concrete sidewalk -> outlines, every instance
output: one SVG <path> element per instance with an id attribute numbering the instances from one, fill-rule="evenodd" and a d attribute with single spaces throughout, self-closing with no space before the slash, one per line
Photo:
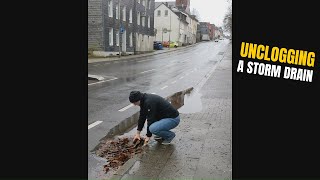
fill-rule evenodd
<path id="1" fill-rule="evenodd" d="M 200 42 L 198 43 L 186 46 L 175 48 L 163 48 L 163 50 L 155 50 L 152 52 L 147 53 L 143 54 L 133 55 L 121 56 L 119 59 L 119 56 L 112 57 L 100 58 L 88 58 L 88 63 L 102 62 L 107 61 L 112 61 L 123 60 L 135 58 L 140 57 L 152 56 L 153 55 L 161 54 L 170 52 L 175 51 L 183 50 L 183 49 L 192 47 L 200 43 L 202 42 Z"/>
<path id="2" fill-rule="evenodd" d="M 232 179 L 232 138 L 232 68 L 231 45 L 230 45 L 222 60 L 217 64 L 216 68 L 197 92 L 201 95 L 202 109 L 198 112 L 187 114 L 180 113 L 181 121 L 177 128 L 173 130 L 176 134 L 176 137 L 169 146 L 161 145 L 152 139 L 146 152 L 126 162 L 111 179 L 206 179 Z"/>

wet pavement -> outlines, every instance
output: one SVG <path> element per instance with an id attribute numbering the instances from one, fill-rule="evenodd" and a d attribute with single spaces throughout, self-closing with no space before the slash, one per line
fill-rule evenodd
<path id="1" fill-rule="evenodd" d="M 159 143 L 152 138 L 148 145 L 142 153 L 131 158 L 117 170 L 108 174 L 103 173 L 103 167 L 107 162 L 91 155 L 91 159 L 96 159 L 98 165 L 96 170 L 97 174 L 91 173 L 89 177 L 91 179 L 156 179 L 231 179 L 232 175 L 232 148 L 231 144 L 232 130 L 232 108 L 232 91 L 231 50 L 231 42 L 220 61 L 217 61 L 205 75 L 205 78 L 198 82 L 189 93 L 184 94 L 183 99 L 171 99 L 172 103 L 177 104 L 179 109 L 181 120 L 180 124 L 173 130 L 176 134 L 176 138 L 173 140 L 171 145 L 166 146 Z M 134 125 L 132 130 L 122 135 L 116 137 L 121 138 L 132 137 L 137 129 Z M 145 127 L 141 134 L 145 136 Z"/>
<path id="2" fill-rule="evenodd" d="M 190 47 L 166 53 L 156 55 L 109 62 L 97 62 L 88 64 L 88 74 L 104 77 L 103 81 L 88 84 L 88 124 L 91 128 L 88 131 L 88 148 L 90 152 L 110 130 L 121 123 L 121 122 L 139 111 L 139 107 L 129 107 L 128 94 L 133 90 L 139 90 L 142 92 L 158 94 L 163 97 L 167 97 L 176 92 L 182 91 L 189 88 L 197 86 L 219 62 L 224 55 L 220 52 L 225 52 L 229 42 L 227 41 L 218 43 L 210 42 L 200 43 Z M 90 126 L 96 123 L 99 125 Z"/>

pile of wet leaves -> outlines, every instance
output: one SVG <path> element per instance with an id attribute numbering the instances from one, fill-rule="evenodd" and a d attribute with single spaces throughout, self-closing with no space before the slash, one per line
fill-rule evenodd
<path id="1" fill-rule="evenodd" d="M 104 170 L 106 174 L 110 169 L 110 168 L 115 169 L 122 165 L 136 154 L 141 153 L 143 150 L 144 139 L 142 138 L 138 140 L 133 141 L 133 138 L 119 138 L 114 140 L 110 140 L 102 144 L 101 145 L 100 147 L 96 152 L 97 155 L 108 160 L 108 164 L 104 165 Z"/>

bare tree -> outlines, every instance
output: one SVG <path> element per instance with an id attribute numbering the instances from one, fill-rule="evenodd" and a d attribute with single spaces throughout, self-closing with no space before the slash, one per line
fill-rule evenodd
<path id="1" fill-rule="evenodd" d="M 224 17 L 223 24 L 223 26 L 226 32 L 230 32 L 228 33 L 232 34 L 232 0 L 228 0 L 226 1 L 230 4 L 229 5 L 227 12 Z"/>

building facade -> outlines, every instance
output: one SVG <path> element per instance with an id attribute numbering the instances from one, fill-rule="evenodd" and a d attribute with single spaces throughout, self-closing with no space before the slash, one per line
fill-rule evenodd
<path id="1" fill-rule="evenodd" d="M 210 36 L 211 40 L 215 39 L 215 27 L 217 27 L 213 24 L 210 24 L 211 28 L 211 32 Z"/>
<path id="2" fill-rule="evenodd" d="M 90 55 L 102 57 L 110 56 L 114 55 L 137 54 L 153 50 L 154 30 L 154 0 L 88 0 L 88 54 Z"/>
<path id="3" fill-rule="evenodd" d="M 190 24 L 189 24 L 191 28 L 191 44 L 197 43 L 198 42 L 197 39 L 197 30 L 199 23 L 199 22 L 196 17 L 195 15 L 190 15 L 190 20 L 191 18 Z"/>
<path id="4" fill-rule="evenodd" d="M 221 27 L 215 27 L 215 38 L 219 39 L 223 37 L 223 32 Z"/>
<path id="5" fill-rule="evenodd" d="M 181 12 L 171 4 L 165 3 L 160 3 L 156 8 L 154 12 L 154 19 L 156 32 L 157 32 L 155 36 L 156 41 L 160 41 L 163 42 L 168 41 L 177 42 L 180 46 L 183 44 L 187 43 L 188 25 L 187 19 L 187 15 L 186 14 Z"/>
<path id="6" fill-rule="evenodd" d="M 200 22 L 200 41 L 210 41 L 210 30 L 208 24 L 211 24 L 207 22 Z"/>
<path id="7" fill-rule="evenodd" d="M 156 2 L 154 17 L 155 17 L 155 29 L 157 30 L 156 39 L 158 41 L 171 41 L 178 42 L 179 46 L 184 45 L 192 44 L 196 43 L 197 30 L 197 26 L 199 23 L 195 16 L 188 14 L 187 11 L 189 11 L 189 6 L 184 6 L 190 1 L 180 1 L 176 1 L 164 2 Z"/>
<path id="8" fill-rule="evenodd" d="M 175 6 L 181 11 L 186 13 L 191 14 L 190 11 L 190 0 L 176 0 L 176 2 Z"/>

